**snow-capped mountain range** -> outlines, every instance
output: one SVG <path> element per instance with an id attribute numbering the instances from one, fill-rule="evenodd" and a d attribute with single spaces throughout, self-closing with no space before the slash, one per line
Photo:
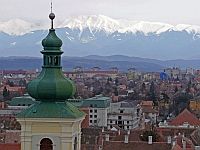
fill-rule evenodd
<path id="1" fill-rule="evenodd" d="M 59 24 L 56 24 L 57 32 L 62 39 L 64 43 L 63 47 L 64 51 L 67 50 L 67 55 L 75 56 L 96 55 L 110 55 L 117 54 L 162 59 L 198 58 L 200 55 L 200 26 L 180 24 L 174 26 L 169 24 L 156 22 L 122 20 L 118 20 L 107 17 L 107 16 L 100 15 L 98 16 L 81 16 L 69 18 Z M 19 19 L 16 19 L 5 22 L 0 22 L 0 53 L 2 56 L 21 55 L 29 55 L 27 56 L 39 55 L 38 49 L 41 49 L 41 39 L 45 37 L 50 24 L 44 23 L 32 23 Z"/>
<path id="2" fill-rule="evenodd" d="M 123 20 L 119 20 L 113 19 L 109 17 L 101 15 L 95 16 L 97 15 L 94 15 L 90 16 L 80 16 L 67 19 L 62 23 L 58 25 L 57 24 L 57 28 L 62 28 L 67 27 L 71 29 L 80 29 L 82 32 L 85 28 L 89 28 L 91 32 L 98 30 L 103 30 L 107 32 L 108 33 L 112 33 L 117 31 L 120 33 L 124 33 L 129 32 L 133 33 L 140 32 L 144 33 L 146 35 L 154 33 L 155 34 L 160 34 L 167 31 L 186 31 L 189 33 L 200 33 L 200 26 L 195 25 L 181 24 L 176 25 L 176 26 L 164 23 L 157 22 L 137 21 Z M 19 19 L 14 19 L 4 22 L 0 22 L 0 32 L 4 32 L 10 35 L 22 35 L 30 32 L 36 30 L 42 30 L 40 29 L 46 30 L 48 26 L 47 24 L 32 23 Z"/>

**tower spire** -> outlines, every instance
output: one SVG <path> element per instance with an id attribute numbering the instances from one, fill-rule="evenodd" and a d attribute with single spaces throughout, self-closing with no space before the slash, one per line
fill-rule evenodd
<path id="1" fill-rule="evenodd" d="M 51 1 L 51 14 L 52 12 L 52 0 Z"/>
<path id="2" fill-rule="evenodd" d="M 53 29 L 53 19 L 55 18 L 55 14 L 52 12 L 52 8 L 53 4 L 52 5 L 52 0 L 51 1 L 51 14 L 50 12 L 49 17 L 51 20 L 51 29 Z"/>

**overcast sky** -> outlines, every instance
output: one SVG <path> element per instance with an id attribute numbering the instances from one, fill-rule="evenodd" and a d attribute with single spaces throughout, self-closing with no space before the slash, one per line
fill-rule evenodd
<path id="1" fill-rule="evenodd" d="M 113 18 L 120 19 L 124 19 L 148 21 L 154 21 L 175 24 L 173 25 L 182 23 L 187 24 L 193 24 L 200 25 L 200 0 L 53 0 L 53 9 L 56 14 L 57 20 L 64 21 L 67 17 L 81 15 L 97 15 L 99 14 L 108 16 Z M 0 0 L 0 21 L 6 21 L 10 19 L 16 18 L 20 18 L 29 21 L 33 21 L 46 20 L 50 10 L 50 0 Z"/>

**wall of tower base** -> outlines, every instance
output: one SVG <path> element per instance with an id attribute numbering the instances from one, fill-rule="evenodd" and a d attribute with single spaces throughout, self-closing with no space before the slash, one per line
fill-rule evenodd
<path id="1" fill-rule="evenodd" d="M 47 119 L 43 118 L 44 119 L 26 119 L 28 118 L 22 119 L 21 118 L 17 120 L 20 122 L 21 126 L 21 150 L 41 150 L 41 141 L 46 138 L 51 140 L 52 142 L 52 150 L 80 150 L 81 144 L 81 123 L 83 119 L 84 118 L 74 119 L 59 119 L 55 120 L 51 118 Z"/>

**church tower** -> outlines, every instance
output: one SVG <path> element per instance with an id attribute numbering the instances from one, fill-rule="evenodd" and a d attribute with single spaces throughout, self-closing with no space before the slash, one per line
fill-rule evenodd
<path id="1" fill-rule="evenodd" d="M 75 87 L 72 81 L 66 78 L 62 73 L 61 58 L 63 51 L 61 51 L 62 42 L 57 36 L 54 29 L 53 25 L 53 21 L 55 17 L 55 14 L 51 12 L 49 16 L 51 20 L 51 27 L 48 34 L 45 39 L 42 40 L 43 49 L 41 52 L 43 55 L 43 62 L 42 71 L 36 79 L 31 81 L 28 85 L 28 92 L 31 97 L 35 98 L 36 102 L 34 104 L 17 115 L 17 119 L 21 125 L 21 150 L 80 150 L 81 142 L 81 123 L 85 116 L 85 114 L 66 100 L 74 96 L 75 91 Z"/>

